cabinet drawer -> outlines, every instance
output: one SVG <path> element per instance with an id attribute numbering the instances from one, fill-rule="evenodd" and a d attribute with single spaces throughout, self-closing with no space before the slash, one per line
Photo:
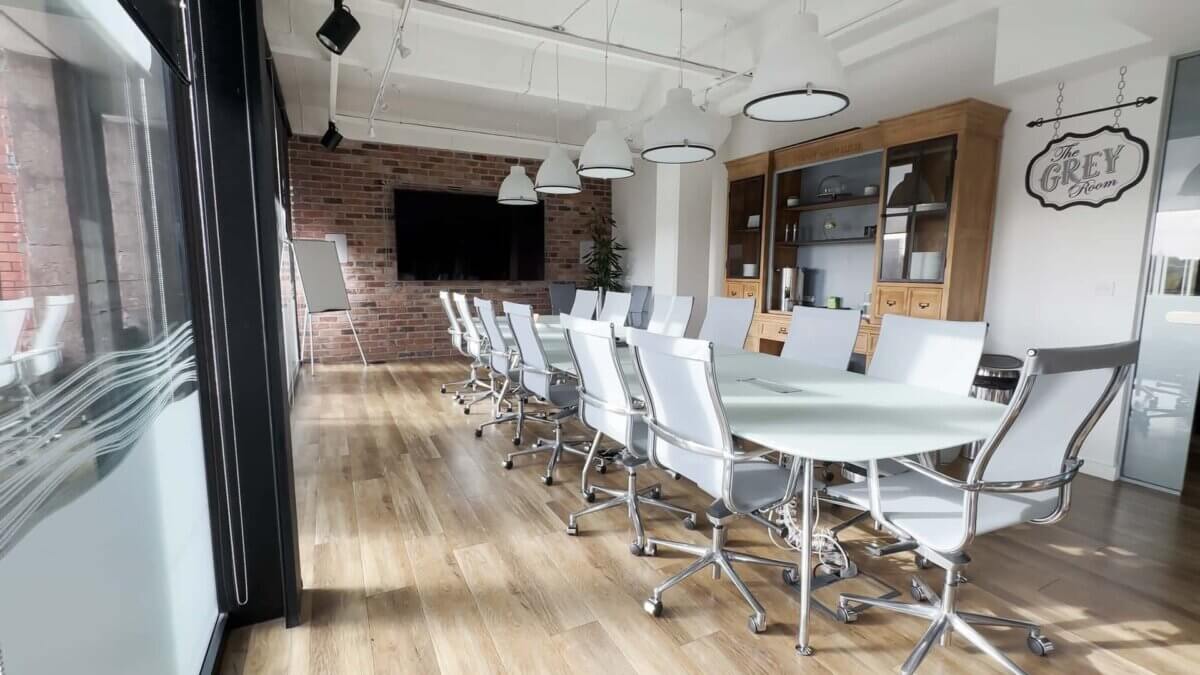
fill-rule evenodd
<path id="1" fill-rule="evenodd" d="M 725 297 L 738 298 L 744 297 L 743 294 L 744 285 L 740 282 L 727 281 L 725 284 Z"/>
<path id="2" fill-rule="evenodd" d="M 758 294 L 758 283 L 742 283 L 742 293 L 740 297 L 749 298 L 755 298 Z"/>
<path id="3" fill-rule="evenodd" d="M 910 287 L 908 312 L 911 317 L 930 319 L 941 319 L 943 291 L 939 288 L 930 288 Z"/>
<path id="4" fill-rule="evenodd" d="M 870 349 L 870 344 L 871 334 L 866 332 L 859 332 L 856 339 L 853 351 L 856 353 L 865 354 L 869 353 Z"/>
<path id="5" fill-rule="evenodd" d="M 787 323 L 780 323 L 772 322 L 764 325 L 764 330 L 763 337 L 781 341 L 785 341 L 788 335 L 788 329 L 789 327 Z"/>
<path id="6" fill-rule="evenodd" d="M 875 310 L 876 316 L 882 316 L 888 314 L 908 314 L 908 308 L 909 288 L 901 286 L 877 286 L 876 291 Z"/>

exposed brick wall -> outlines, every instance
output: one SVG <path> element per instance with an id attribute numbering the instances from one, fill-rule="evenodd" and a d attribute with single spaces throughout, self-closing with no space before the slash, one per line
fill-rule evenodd
<path id="1" fill-rule="evenodd" d="M 24 235 L 24 221 L 19 201 L 16 153 L 12 138 L 11 125 L 8 109 L 8 97 L 0 90 L 0 300 L 23 298 L 28 292 L 28 274 L 25 255 L 22 250 Z"/>
<path id="2" fill-rule="evenodd" d="M 393 189 L 403 187 L 495 194 L 516 158 L 425 148 L 344 141 L 335 152 L 327 152 L 314 137 L 299 137 L 289 142 L 293 237 L 318 239 L 329 233 L 344 233 L 348 237 L 349 261 L 343 267 L 355 322 L 369 361 L 378 361 L 451 354 L 444 315 L 437 297 L 438 290 L 447 289 L 500 301 L 507 300 L 533 304 L 536 311 L 549 312 L 548 281 L 582 281 L 585 271 L 579 260 L 580 242 L 587 239 L 593 210 L 611 214 L 611 190 L 608 182 L 586 179 L 580 195 L 546 198 L 545 281 L 503 282 L 446 282 L 398 281 L 394 252 Z M 316 355 L 322 361 L 347 361 L 359 358 L 345 318 L 328 314 L 317 318 L 314 332 Z M 532 177 L 539 163 L 522 160 Z M 304 306 L 302 298 L 297 307 L 302 321 Z"/>

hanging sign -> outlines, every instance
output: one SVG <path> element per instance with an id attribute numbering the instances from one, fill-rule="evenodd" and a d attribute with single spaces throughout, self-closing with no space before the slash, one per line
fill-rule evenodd
<path id="1" fill-rule="evenodd" d="M 1044 207 L 1060 210 L 1079 205 L 1097 207 L 1115 201 L 1144 178 L 1148 163 L 1148 145 L 1141 139 L 1134 136 L 1125 127 L 1105 126 L 1085 134 L 1067 133 L 1053 139 L 1029 163 L 1026 174 L 1026 191 Z"/>

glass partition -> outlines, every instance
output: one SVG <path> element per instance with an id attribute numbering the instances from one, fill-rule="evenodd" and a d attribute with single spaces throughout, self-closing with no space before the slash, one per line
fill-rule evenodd
<path id="1" fill-rule="evenodd" d="M 116 0 L 0 1 L 0 671 L 24 675 L 193 674 L 199 672 L 218 615 L 201 416 L 197 390 L 176 126 L 188 118 L 172 107 L 177 79 Z"/>

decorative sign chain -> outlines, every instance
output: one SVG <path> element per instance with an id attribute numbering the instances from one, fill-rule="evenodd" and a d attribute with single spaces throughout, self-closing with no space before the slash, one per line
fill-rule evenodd
<path id="1" fill-rule="evenodd" d="M 1115 100 L 1116 106 L 1114 110 L 1114 127 L 1120 128 L 1120 119 L 1125 98 L 1124 94 L 1124 90 L 1126 86 L 1125 76 L 1127 72 L 1127 66 L 1122 65 L 1119 71 L 1119 82 L 1117 86 L 1117 94 Z"/>
<path id="2" fill-rule="evenodd" d="M 1064 99 L 1063 95 L 1064 85 L 1064 81 L 1058 81 L 1058 87 L 1057 104 L 1055 113 L 1055 117 L 1051 139 L 1058 138 L 1059 133 L 1060 123 L 1062 115 L 1062 104 Z"/>

